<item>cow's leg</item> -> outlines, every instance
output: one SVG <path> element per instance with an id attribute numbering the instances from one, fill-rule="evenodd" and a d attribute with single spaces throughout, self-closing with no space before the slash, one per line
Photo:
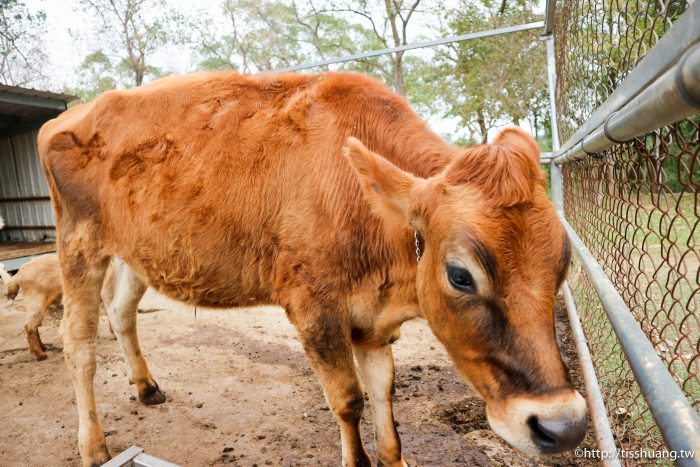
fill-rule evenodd
<path id="1" fill-rule="evenodd" d="M 150 405 L 163 403 L 166 399 L 151 374 L 146 361 L 140 349 L 137 333 L 137 312 L 139 303 L 147 289 L 147 285 L 121 260 L 114 259 L 114 293 L 113 298 L 107 307 L 109 319 L 121 348 L 126 359 L 129 370 L 129 380 L 136 385 L 139 399 L 144 403 Z"/>
<path id="2" fill-rule="evenodd" d="M 38 329 L 42 323 L 46 312 L 52 302 L 51 298 L 36 294 L 31 294 L 31 297 L 27 297 L 27 308 L 32 314 L 24 326 L 27 338 L 30 353 L 39 361 L 46 359 L 45 347 L 41 341 Z"/>
<path id="3" fill-rule="evenodd" d="M 64 296 L 64 314 L 61 324 L 63 337 L 65 361 L 75 389 L 79 420 L 78 440 L 83 466 L 98 466 L 109 460 L 110 456 L 107 449 L 103 430 L 96 407 L 93 381 L 96 369 L 95 351 L 97 330 L 99 321 L 100 291 L 109 258 L 103 255 L 93 240 L 97 235 L 90 235 L 90 227 L 70 226 L 74 228 L 66 232 L 59 232 L 59 257 L 63 276 Z"/>
<path id="4" fill-rule="evenodd" d="M 328 403 L 340 426 L 342 451 L 342 463 L 344 467 L 372 466 L 362 443 L 360 432 L 360 425 L 364 404 L 364 395 L 355 371 L 350 333 L 351 329 L 345 313 L 334 307 L 317 303 L 308 300 L 301 307 L 288 310 L 289 317 L 297 330 L 307 355 L 323 386 Z"/>
<path id="5" fill-rule="evenodd" d="M 101 297 L 102 305 L 105 311 L 108 311 L 109 306 L 112 302 L 114 297 L 115 285 L 115 278 L 114 267 L 108 267 L 101 291 Z M 108 328 L 110 336 L 114 339 L 116 339 L 116 335 L 113 328 L 111 321 L 108 315 Z"/>
<path id="6" fill-rule="evenodd" d="M 375 433 L 375 442 L 379 460 L 384 466 L 399 467 L 406 466 L 401 453 L 401 444 L 395 425 L 393 414 L 392 400 L 394 392 L 394 363 L 391 345 L 386 345 L 382 347 L 356 345 L 354 349 L 364 387 L 370 397 Z"/>

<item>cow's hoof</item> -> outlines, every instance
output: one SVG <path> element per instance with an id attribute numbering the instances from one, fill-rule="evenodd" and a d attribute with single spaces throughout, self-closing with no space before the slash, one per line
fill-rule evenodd
<path id="1" fill-rule="evenodd" d="M 111 458 L 109 455 L 108 457 L 103 460 L 105 461 L 91 461 L 88 465 L 88 463 L 83 464 L 90 467 L 99 467 L 108 462 Z"/>
<path id="2" fill-rule="evenodd" d="M 108 451 L 104 444 L 99 450 L 99 452 L 94 455 L 89 457 L 88 459 L 84 459 L 82 464 L 86 467 L 98 467 L 104 464 L 110 460 L 111 456 Z"/>
<path id="3" fill-rule="evenodd" d="M 143 393 L 139 393 L 139 398 L 141 402 L 147 405 L 155 405 L 163 403 L 166 401 L 166 396 L 159 388 L 155 381 L 153 386 L 147 386 Z"/>
<path id="4" fill-rule="evenodd" d="M 402 456 L 397 460 L 387 461 L 378 460 L 378 467 L 410 467 L 408 463 L 406 462 Z"/>
<path id="5" fill-rule="evenodd" d="M 32 354 L 37 361 L 41 361 L 46 359 L 47 358 L 47 354 L 43 352 L 32 352 Z"/>

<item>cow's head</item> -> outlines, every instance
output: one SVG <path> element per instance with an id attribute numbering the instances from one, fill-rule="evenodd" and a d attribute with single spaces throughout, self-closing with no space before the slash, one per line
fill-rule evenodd
<path id="1" fill-rule="evenodd" d="M 416 230 L 423 238 L 423 253 L 417 269 L 417 292 L 421 311 L 461 372 L 486 401 L 488 420 L 494 431 L 517 448 L 530 453 L 556 453 L 573 448 L 583 439 L 586 427 L 586 404 L 569 380 L 556 343 L 553 312 L 557 290 L 564 279 L 569 261 L 569 247 L 565 232 L 545 191 L 544 175 L 539 166 L 539 149 L 531 137 L 517 128 L 502 131 L 494 143 L 464 150 L 440 174 L 426 180 L 404 172 L 354 139 L 350 139 L 345 153 L 356 172 L 367 198 L 377 214 L 389 222 L 401 222 Z"/>

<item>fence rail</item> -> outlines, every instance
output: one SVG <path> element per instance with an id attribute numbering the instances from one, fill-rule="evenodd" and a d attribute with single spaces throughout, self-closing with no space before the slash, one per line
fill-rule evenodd
<path id="1" fill-rule="evenodd" d="M 599 381 L 601 398 L 591 404 L 601 450 L 610 450 L 610 434 L 602 427 L 609 422 L 616 446 L 625 449 L 692 451 L 700 455 L 700 318 L 697 305 L 700 294 L 700 231 L 698 191 L 700 179 L 700 2 L 639 0 L 615 2 L 565 0 L 552 12 L 554 1 L 548 3 L 547 26 L 556 39 L 557 86 L 556 91 L 557 123 L 566 142 L 554 155 L 552 169 L 552 194 L 577 253 L 564 293 L 572 318 L 579 314 L 585 339 L 577 339 L 580 355 L 589 355 L 597 377 L 586 378 L 589 386 Z M 619 459 L 624 465 L 647 464 L 649 460 Z M 697 459 L 675 459 L 679 465 L 700 465 Z M 595 403 L 603 400 L 607 413 L 602 414 Z"/>
<path id="2" fill-rule="evenodd" d="M 568 150 L 557 157 L 556 162 L 559 164 L 597 154 L 618 144 L 622 144 L 657 128 L 696 114 L 700 111 L 700 44 L 696 44 L 689 49 L 677 63 L 649 86 L 641 91 L 634 99 L 624 105 L 621 109 L 609 114 L 601 125 Z"/>

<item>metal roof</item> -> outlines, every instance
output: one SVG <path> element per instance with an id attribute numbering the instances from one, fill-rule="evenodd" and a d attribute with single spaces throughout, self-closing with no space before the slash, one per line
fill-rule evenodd
<path id="1" fill-rule="evenodd" d="M 14 134 L 35 129 L 45 122 L 55 117 L 66 109 L 68 102 L 75 100 L 77 96 L 9 85 L 0 84 L 0 138 Z"/>
<path id="2" fill-rule="evenodd" d="M 12 85 L 0 84 L 0 93 L 7 93 L 25 96 L 29 96 L 66 102 L 70 102 L 79 98 L 77 96 L 60 93 L 56 93 L 49 91 L 44 91 L 31 88 L 26 88 Z"/>

